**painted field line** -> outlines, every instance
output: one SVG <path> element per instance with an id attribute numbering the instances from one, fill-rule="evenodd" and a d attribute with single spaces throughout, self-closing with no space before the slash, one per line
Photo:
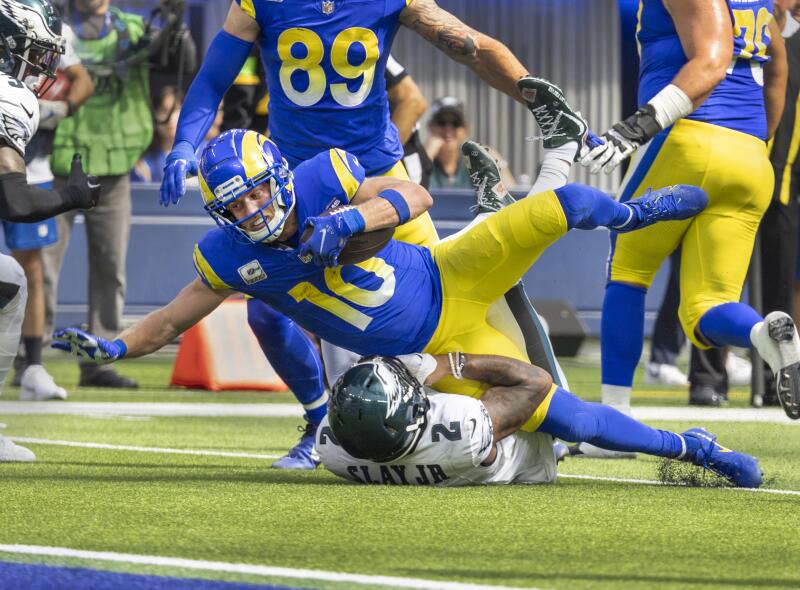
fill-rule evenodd
<path id="1" fill-rule="evenodd" d="M 510 590 L 509 586 L 496 586 L 400 577 L 354 574 L 316 570 L 265 566 L 239 563 L 234 563 L 108 552 L 77 550 L 67 548 L 25 545 L 10 545 L 0 544 L 0 552 L 19 554 L 82 559 L 168 567 L 244 574 L 261 576 L 367 585 L 433 590 Z M 526 590 L 538 590 L 533 587 Z"/>
<path id="2" fill-rule="evenodd" d="M 625 483 L 649 485 L 664 486 L 683 487 L 678 484 L 672 484 L 654 480 L 608 477 L 587 475 L 558 473 L 556 478 L 574 479 L 598 481 L 605 481 L 619 483 Z M 720 487 L 715 489 L 759 493 L 800 496 L 800 491 L 763 488 L 754 489 L 750 488 Z"/>
<path id="3" fill-rule="evenodd" d="M 245 403 L 241 404 L 221 403 L 117 402 L 0 402 L 0 415 L 78 415 L 184 417 L 300 417 L 303 413 L 303 407 L 297 403 Z"/>
<path id="4" fill-rule="evenodd" d="M 279 458 L 283 455 L 260 454 L 237 452 L 213 451 L 184 449 L 119 445 L 100 443 L 70 441 L 23 437 L 8 437 L 15 442 L 24 443 L 76 447 L 98 449 L 127 451 L 185 455 L 208 456 L 242 458 L 270 460 Z"/>

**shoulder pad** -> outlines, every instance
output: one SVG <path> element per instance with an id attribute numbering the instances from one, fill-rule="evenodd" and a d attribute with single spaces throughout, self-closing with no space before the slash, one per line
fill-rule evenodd
<path id="1" fill-rule="evenodd" d="M 0 138 L 4 139 L 8 144 L 24 156 L 25 149 L 32 136 L 37 132 L 39 121 L 39 109 L 38 102 L 32 91 L 19 81 L 7 74 L 0 73 Z"/>

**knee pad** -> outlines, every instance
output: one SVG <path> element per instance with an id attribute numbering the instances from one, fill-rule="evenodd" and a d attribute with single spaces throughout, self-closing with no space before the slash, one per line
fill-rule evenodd
<path id="1" fill-rule="evenodd" d="M 9 256 L 0 255 L 0 310 L 16 309 L 20 304 L 24 306 L 27 299 L 27 281 L 23 270 L 20 264 L 13 258 Z"/>

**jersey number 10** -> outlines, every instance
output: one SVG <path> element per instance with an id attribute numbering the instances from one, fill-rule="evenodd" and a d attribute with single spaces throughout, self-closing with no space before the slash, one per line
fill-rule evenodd
<path id="1" fill-rule="evenodd" d="M 314 31 L 306 28 L 290 28 L 280 34 L 277 45 L 278 54 L 282 62 L 279 75 L 282 90 L 290 100 L 300 106 L 312 106 L 321 100 L 327 87 L 326 73 L 321 65 L 325 51 L 322 40 Z M 376 34 L 370 29 L 359 27 L 352 27 L 342 31 L 336 36 L 330 49 L 330 64 L 334 71 L 344 78 L 351 80 L 364 76 L 357 90 L 351 92 L 346 83 L 330 83 L 331 96 L 339 104 L 346 107 L 355 107 L 363 102 L 372 88 L 375 72 L 375 65 L 379 57 L 379 43 Z M 353 43 L 359 43 L 364 47 L 365 57 L 362 63 L 354 65 L 349 62 L 348 53 Z M 296 89 L 292 83 L 292 74 L 298 70 L 304 71 L 308 77 L 308 87 L 302 91 Z M 305 57 L 294 57 L 291 50 L 295 44 L 303 45 L 305 49 Z"/>

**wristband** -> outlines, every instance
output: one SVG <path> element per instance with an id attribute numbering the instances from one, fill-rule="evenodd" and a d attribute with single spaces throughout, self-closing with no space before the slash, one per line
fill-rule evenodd
<path id="1" fill-rule="evenodd" d="M 118 360 L 126 356 L 128 350 L 127 346 L 123 340 L 118 338 L 112 342 L 119 347 L 120 352 L 117 358 Z"/>
<path id="2" fill-rule="evenodd" d="M 348 206 L 343 208 L 337 213 L 341 215 L 348 232 L 348 236 L 365 231 L 366 226 L 365 221 L 362 215 L 355 206 Z"/>
<path id="3" fill-rule="evenodd" d="M 685 92 L 673 84 L 669 84 L 654 96 L 648 103 L 654 107 L 656 120 L 663 130 L 668 127 L 680 119 L 685 117 L 692 113 L 694 109 L 692 102 Z"/>
<path id="4" fill-rule="evenodd" d="M 466 358 L 464 354 L 459 351 L 447 353 L 452 376 L 457 379 L 461 380 L 463 377 L 462 373 L 466 362 Z"/>
<path id="5" fill-rule="evenodd" d="M 380 192 L 379 192 L 377 196 L 384 199 L 390 203 L 397 212 L 399 219 L 398 225 L 402 225 L 407 222 L 408 222 L 411 216 L 409 207 L 404 197 L 397 190 L 391 189 L 386 189 Z"/>

